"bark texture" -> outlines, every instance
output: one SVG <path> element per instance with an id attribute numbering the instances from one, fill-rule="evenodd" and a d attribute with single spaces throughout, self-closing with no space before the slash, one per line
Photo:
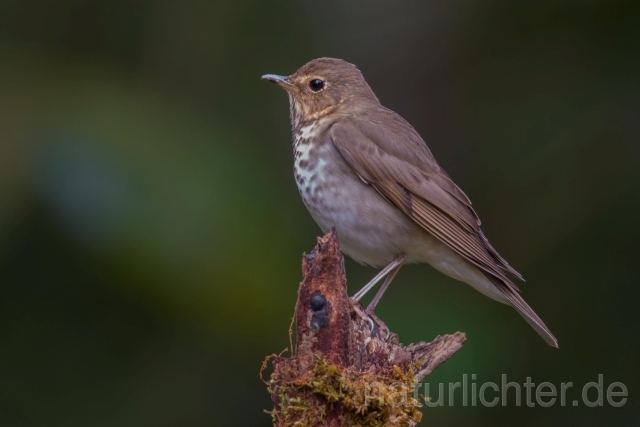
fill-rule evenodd
<path id="1" fill-rule="evenodd" d="M 466 339 L 465 334 L 460 332 L 436 337 L 433 341 L 402 346 L 394 333 L 387 342 L 376 327 L 372 332 L 368 323 L 362 320 L 351 308 L 347 292 L 344 265 L 335 230 L 320 238 L 312 253 L 303 255 L 303 280 L 300 284 L 295 312 L 296 335 L 296 348 L 291 358 L 273 356 L 273 372 L 267 384 L 275 407 L 271 413 L 274 425 L 279 427 L 306 426 L 415 426 L 421 417 L 420 403 L 414 394 L 414 388 L 427 375 L 461 348 Z"/>

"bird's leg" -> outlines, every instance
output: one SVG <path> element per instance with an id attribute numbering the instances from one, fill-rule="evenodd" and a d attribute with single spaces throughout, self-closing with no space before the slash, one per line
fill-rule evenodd
<path id="1" fill-rule="evenodd" d="M 372 315 L 377 305 L 390 284 L 402 266 L 402 264 L 399 264 L 389 273 L 382 285 L 372 300 L 367 307 L 365 311 L 367 314 Z"/>
<path id="2" fill-rule="evenodd" d="M 351 299 L 353 302 L 357 302 L 372 288 L 384 277 L 390 272 L 404 261 L 405 255 L 399 255 L 389 264 L 378 273 L 374 278 L 355 294 Z"/>
<path id="3" fill-rule="evenodd" d="M 389 328 L 378 316 L 374 314 L 374 310 L 385 292 L 395 276 L 399 271 L 403 264 L 399 264 L 390 272 L 383 283 L 383 284 L 367 307 L 365 312 L 380 329 L 386 330 L 385 341 L 389 339 L 391 332 Z"/>
<path id="4" fill-rule="evenodd" d="M 399 255 L 388 265 L 384 268 L 368 283 L 350 299 L 351 306 L 362 319 L 370 323 L 372 332 L 374 329 L 374 322 L 385 329 L 387 332 L 385 340 L 389 338 L 390 334 L 389 328 L 376 316 L 373 313 L 376 306 L 389 285 L 399 270 L 405 258 L 405 255 Z M 359 305 L 359 300 L 387 274 L 388 275 L 381 288 L 367 308 L 365 312 L 363 312 Z"/>

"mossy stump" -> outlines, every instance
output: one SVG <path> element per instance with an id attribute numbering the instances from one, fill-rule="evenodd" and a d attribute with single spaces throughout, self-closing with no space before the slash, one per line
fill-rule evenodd
<path id="1" fill-rule="evenodd" d="M 420 420 L 422 415 L 418 408 L 422 405 L 414 395 L 414 388 L 422 379 L 461 348 L 466 338 L 462 332 L 437 337 L 431 342 L 402 346 L 394 333 L 387 342 L 376 327 L 372 332 L 368 323 L 362 320 L 350 307 L 343 261 L 335 230 L 320 238 L 312 253 L 303 256 L 303 280 L 300 285 L 295 313 L 297 335 L 295 352 L 291 358 L 273 356 L 273 372 L 267 384 L 275 407 L 271 413 L 275 427 L 328 426 L 332 427 L 415 426 Z"/>

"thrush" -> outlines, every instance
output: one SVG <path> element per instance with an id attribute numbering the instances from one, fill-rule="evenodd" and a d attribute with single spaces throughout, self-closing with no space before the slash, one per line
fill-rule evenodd
<path id="1" fill-rule="evenodd" d="M 411 125 L 399 115 L 382 105 L 356 66 L 340 59 L 320 58 L 310 61 L 290 76 L 268 74 L 261 77 L 282 87 L 289 96 L 294 158 L 294 176 L 302 199 L 312 217 L 325 233 L 334 226 L 343 252 L 358 262 L 383 269 L 351 299 L 355 302 L 385 277 L 384 282 L 366 310 L 366 315 L 373 316 L 378 302 L 403 264 L 412 263 L 427 263 L 448 276 L 466 283 L 492 299 L 512 306 L 551 345 L 557 347 L 557 340 L 543 322 L 523 299 L 509 275 L 522 280 L 522 276 L 502 258 L 489 242 L 480 228 L 481 222 L 469 199 L 438 164 L 425 142 Z"/>

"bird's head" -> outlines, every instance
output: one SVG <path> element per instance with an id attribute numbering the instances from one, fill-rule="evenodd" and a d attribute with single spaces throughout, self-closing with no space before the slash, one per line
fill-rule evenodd
<path id="1" fill-rule="evenodd" d="M 262 79 L 278 84 L 287 91 L 290 99 L 291 114 L 292 122 L 316 120 L 338 110 L 343 111 L 352 111 L 369 106 L 371 102 L 379 105 L 379 101 L 356 66 L 343 60 L 331 58 L 321 58 L 310 61 L 290 76 L 282 76 L 271 74 L 263 75 Z"/>

